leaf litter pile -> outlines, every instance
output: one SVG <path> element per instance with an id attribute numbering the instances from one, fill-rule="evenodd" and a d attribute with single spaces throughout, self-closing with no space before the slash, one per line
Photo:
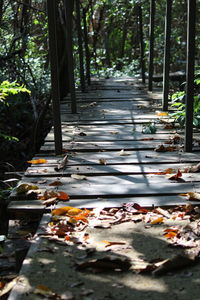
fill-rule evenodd
<path id="1" fill-rule="evenodd" d="M 81 209 L 69 206 L 64 207 L 52 210 L 51 219 L 46 230 L 45 236 L 58 243 L 66 244 L 66 246 L 75 246 L 85 250 L 85 255 L 74 262 L 74 268 L 79 271 L 92 272 L 96 273 L 103 272 L 119 272 L 130 271 L 139 274 L 144 274 L 161 275 L 176 271 L 181 268 L 191 266 L 199 262 L 200 248 L 200 207 L 189 204 L 173 208 L 164 209 L 160 207 L 149 209 L 144 208 L 135 203 L 127 203 L 118 208 L 89 209 Z M 172 256 L 168 258 L 154 257 L 151 261 L 143 260 L 138 261 L 130 258 L 129 252 L 132 251 L 133 245 L 125 240 L 117 239 L 113 239 L 112 235 L 107 239 L 95 242 L 92 237 L 93 230 L 100 230 L 102 235 L 113 228 L 117 225 L 123 224 L 127 223 L 132 224 L 141 223 L 144 229 L 148 231 L 149 228 L 162 226 L 162 236 L 158 237 L 165 241 L 166 245 L 166 252 L 168 247 L 179 249 L 178 254 Z M 98 256 L 98 249 L 100 243 L 102 255 Z"/>

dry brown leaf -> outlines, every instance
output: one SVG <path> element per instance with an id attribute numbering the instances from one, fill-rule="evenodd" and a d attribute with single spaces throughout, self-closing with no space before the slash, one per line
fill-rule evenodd
<path id="1" fill-rule="evenodd" d="M 59 180 L 55 181 L 53 181 L 53 182 L 48 185 L 50 186 L 61 186 L 64 184 Z"/>
<path id="2" fill-rule="evenodd" d="M 106 159 L 99 159 L 99 163 L 103 165 L 106 165 L 107 163 Z"/>
<path id="3" fill-rule="evenodd" d="M 178 146 L 170 145 L 171 146 L 167 145 L 161 144 L 157 146 L 154 150 L 154 151 L 159 152 L 172 152 L 178 150 L 177 147 Z"/>
<path id="4" fill-rule="evenodd" d="M 170 180 L 176 180 L 176 181 L 180 180 L 180 179 L 182 176 L 182 172 L 178 169 L 177 173 L 173 175 L 171 175 L 167 178 Z"/>

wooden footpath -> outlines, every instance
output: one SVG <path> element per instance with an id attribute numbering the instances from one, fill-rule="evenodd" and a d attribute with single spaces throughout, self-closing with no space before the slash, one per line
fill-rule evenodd
<path id="1" fill-rule="evenodd" d="M 179 170 L 188 170 L 200 162 L 200 153 L 197 148 L 193 153 L 183 153 L 183 131 L 178 127 L 173 127 L 168 115 L 164 116 L 155 112 L 161 110 L 161 93 L 147 94 L 134 79 L 112 79 L 93 82 L 90 91 L 84 94 L 77 93 L 78 114 L 74 115 L 70 114 L 70 102 L 67 98 L 61 107 L 63 142 L 63 156 L 54 156 L 54 148 L 53 127 L 40 151 L 33 159 L 46 159 L 45 163 L 38 165 L 32 164 L 27 170 L 20 183 L 27 183 L 36 185 L 42 190 L 58 190 L 69 194 L 70 200 L 66 202 L 59 202 L 56 207 L 69 205 L 75 207 L 87 208 L 102 207 L 118 207 L 125 203 L 137 203 L 144 207 L 161 206 L 171 206 L 188 203 L 185 196 L 180 195 L 189 192 L 200 192 L 200 173 L 183 173 L 179 180 L 170 180 L 167 172 L 175 173 Z M 68 280 L 75 281 L 77 274 L 71 275 L 72 265 L 70 253 L 67 259 L 67 249 L 62 245 L 55 244 L 56 251 L 50 253 L 51 242 L 41 238 L 38 231 L 20 272 L 20 280 L 10 295 L 9 300 L 24 299 L 38 299 L 36 295 L 30 294 L 34 285 L 45 284 L 60 292 L 64 288 Z M 55 206 L 46 207 L 41 200 L 28 200 L 14 195 L 8 207 L 10 218 L 14 218 L 20 215 L 26 215 L 35 213 L 43 215 L 39 229 L 46 227 L 49 220 L 49 213 Z M 156 128 L 156 133 L 152 134 L 142 133 L 152 123 Z M 93 282 L 89 275 L 79 275 L 82 281 Z M 155 150 L 163 146 L 175 151 L 160 152 Z M 132 295 L 122 298 L 118 297 L 112 299 L 132 299 Z M 51 186 L 56 181 L 62 182 L 60 186 Z M 64 158 L 66 163 L 64 168 L 59 169 Z M 198 146 L 198 131 L 194 135 Z M 138 285 L 141 277 L 134 277 Z M 133 299 L 142 299 L 140 295 Z M 151 289 L 154 283 L 150 283 Z M 62 299 L 73 299 L 68 297 Z M 64 260 L 66 265 L 62 265 Z"/>
<path id="2" fill-rule="evenodd" d="M 160 111 L 161 94 L 157 93 L 149 94 L 143 90 L 134 79 L 122 80 L 118 79 L 112 80 L 94 81 L 89 92 L 77 94 L 78 113 L 74 115 L 70 113 L 70 101 L 66 100 L 61 106 L 63 145 L 63 156 L 54 156 L 54 143 L 53 128 L 47 136 L 45 142 L 40 151 L 33 159 L 45 158 L 47 163 L 39 165 L 31 165 L 27 170 L 21 182 L 37 184 L 42 189 L 53 189 L 49 184 L 56 180 L 60 180 L 64 184 L 58 188 L 70 195 L 69 205 L 81 207 L 112 206 L 118 206 L 126 202 L 136 202 L 143 206 L 168 206 L 185 203 L 185 198 L 179 194 L 194 191 L 199 191 L 200 174 L 196 173 L 183 173 L 182 180 L 178 181 L 169 180 L 164 173 L 166 169 L 182 170 L 196 164 L 200 161 L 200 153 L 197 149 L 194 153 L 183 153 L 183 140 L 173 146 L 177 150 L 172 152 L 158 152 L 154 150 L 162 144 L 166 146 L 173 142 L 176 133 L 183 137 L 183 131 L 177 127 L 170 129 L 168 116 L 161 116 L 155 112 Z M 14 199 L 8 207 L 11 214 L 23 211 L 31 212 L 40 212 L 49 211 L 49 207 L 45 208 L 41 201 L 27 201 L 23 199 Z M 157 130 L 155 134 L 143 134 L 144 128 L 150 123 L 154 123 Z M 67 154 L 67 163 L 65 169 L 57 170 L 59 163 Z M 60 207 L 67 203 L 58 203 Z M 82 177 L 73 175 L 81 175 Z"/>

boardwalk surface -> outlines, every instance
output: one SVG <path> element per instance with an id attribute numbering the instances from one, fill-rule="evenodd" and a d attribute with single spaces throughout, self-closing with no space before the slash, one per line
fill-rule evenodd
<path id="1" fill-rule="evenodd" d="M 114 79 L 93 82 L 90 92 L 83 94 L 79 93 L 77 96 L 78 114 L 74 115 L 70 114 L 70 102 L 67 98 L 61 107 L 63 142 L 63 156 L 54 156 L 54 143 L 53 128 L 46 138 L 44 145 L 34 159 L 46 159 L 46 163 L 39 165 L 30 165 L 21 181 L 37 185 L 41 189 L 52 189 L 62 191 L 70 195 L 70 200 L 67 205 L 86 208 L 101 207 L 118 207 L 125 203 L 137 203 L 144 207 L 161 206 L 171 206 L 186 203 L 186 197 L 179 194 L 191 192 L 200 192 L 200 173 L 183 173 L 179 180 L 170 180 L 168 173 L 189 170 L 199 162 L 200 152 L 183 153 L 183 130 L 178 127 L 174 127 L 169 117 L 156 112 L 161 110 L 160 105 L 161 95 L 157 93 L 149 94 L 142 90 L 135 80 L 129 79 Z M 63 245 L 57 245 L 58 251 L 52 255 L 49 243 L 39 238 L 36 246 L 31 249 L 26 263 L 31 265 L 31 272 L 27 266 L 22 269 L 22 273 L 29 284 L 22 282 L 9 297 L 16 300 L 22 291 L 23 299 L 38 299 L 35 295 L 25 294 L 25 291 L 30 292 L 31 287 L 42 282 L 48 286 L 47 282 L 42 280 L 44 276 L 41 264 L 51 286 L 55 287 L 55 275 L 57 279 L 56 284 L 56 289 L 64 292 L 65 288 L 71 285 L 77 286 L 84 284 L 88 288 L 77 299 L 133 299 L 132 294 L 134 292 L 134 299 L 156 299 L 161 296 L 164 300 L 170 297 L 174 299 L 189 299 L 182 289 L 182 278 L 177 283 L 177 292 L 169 294 L 171 278 L 164 280 L 153 278 L 146 278 L 142 276 L 133 274 L 119 275 L 114 278 L 111 273 L 105 278 L 92 274 L 82 275 L 70 274 L 70 270 L 73 259 L 69 262 L 70 254 Z M 155 228 L 149 237 L 146 233 L 145 229 L 136 223 L 133 228 L 120 225 L 113 231 L 107 231 L 103 237 L 101 232 L 95 233 L 95 239 L 110 239 L 111 234 L 116 239 L 125 239 L 125 231 L 135 230 L 134 238 L 138 240 L 141 248 L 135 250 L 139 259 L 139 252 L 151 259 L 156 248 L 164 247 L 164 242 L 153 236 L 160 233 Z M 10 213 L 23 212 L 48 212 L 53 207 L 45 207 L 41 200 L 30 200 L 22 199 L 18 198 L 12 201 L 9 206 Z M 106 285 L 106 293 L 95 293 L 96 298 L 88 292 L 89 288 L 93 289 L 96 282 L 101 290 Z M 144 238 L 147 238 L 147 244 L 154 244 L 150 249 L 151 254 L 145 252 Z M 156 133 L 148 133 L 149 123 L 156 127 Z M 65 168 L 59 169 L 60 163 L 65 156 Z M 58 187 L 52 187 L 51 183 L 60 181 L 62 185 Z M 77 250 L 77 257 L 85 254 Z M 67 203 L 58 202 L 57 208 Z M 45 215 L 42 222 L 47 223 Z M 65 295 L 65 299 L 74 299 Z M 109 290 L 114 289 L 113 296 Z M 62 279 L 67 275 L 65 283 Z M 40 249 L 50 249 L 45 252 Z M 196 141 L 198 145 L 198 131 Z M 164 152 L 163 147 L 169 150 Z M 32 275 L 37 272 L 37 276 Z M 52 274 L 49 278 L 48 273 Z M 186 275 L 183 280 L 187 279 Z"/>

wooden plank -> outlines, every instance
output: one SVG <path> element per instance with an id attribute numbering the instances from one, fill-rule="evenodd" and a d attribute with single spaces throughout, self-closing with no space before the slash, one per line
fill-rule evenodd
<path id="1" fill-rule="evenodd" d="M 58 187 L 52 186 L 51 184 L 59 179 L 55 180 L 55 178 L 49 177 L 40 177 L 36 178 L 30 177 L 24 177 L 21 181 L 22 185 L 24 183 L 34 184 L 38 186 L 41 190 L 48 189 L 54 189 L 59 188 L 59 189 L 68 193 L 70 185 L 75 189 L 81 187 L 81 185 L 86 187 L 93 185 L 106 185 L 104 186 L 113 185 L 132 185 L 136 186 L 138 184 L 144 184 L 148 185 L 157 184 L 162 184 L 177 183 L 177 180 L 169 180 L 169 175 L 164 175 L 142 174 L 133 175 L 120 175 L 116 176 L 110 175 L 100 176 L 102 175 L 96 176 L 87 176 L 84 180 L 80 180 L 69 177 L 61 177 L 59 181 L 63 184 Z M 200 174 L 196 173 L 195 174 L 187 173 L 183 173 L 179 183 L 192 183 L 194 184 L 200 182 Z M 14 193 L 12 197 L 15 197 Z"/>
<path id="2" fill-rule="evenodd" d="M 185 197 L 178 195 L 155 195 L 153 196 L 149 196 L 141 197 L 137 196 L 129 197 L 107 198 L 108 197 L 85 199 L 73 199 L 68 202 L 67 201 L 67 205 L 75 207 L 84 208 L 108 207 L 119 207 L 125 203 L 137 203 L 143 207 L 162 206 L 170 206 L 170 207 L 178 205 L 184 205 L 190 203 L 198 205 L 198 203 L 194 201 L 187 202 Z M 37 213 L 39 214 L 44 213 L 51 212 L 52 207 L 45 207 L 40 201 L 36 200 L 23 201 L 17 200 L 18 201 L 13 201 L 9 204 L 8 209 L 10 215 L 14 217 L 16 214 L 23 213 Z M 66 202 L 60 202 L 56 205 L 56 209 L 61 207 L 66 206 Z"/>
<path id="3" fill-rule="evenodd" d="M 164 171 L 168 168 L 181 169 L 181 170 L 192 165 L 190 164 L 177 163 L 171 162 L 173 163 L 159 164 L 129 164 L 115 165 L 117 164 L 109 165 L 104 165 L 98 164 L 100 165 L 81 166 L 83 165 L 75 166 L 68 166 L 65 170 L 57 172 L 55 171 L 54 167 L 48 166 L 44 167 L 38 166 L 37 168 L 33 167 L 29 167 L 25 173 L 25 176 L 42 176 L 46 177 L 51 176 L 55 177 L 62 176 L 71 176 L 71 174 L 83 174 L 89 176 L 111 174 L 109 175 L 130 174 L 140 174 L 160 172 Z"/>
<path id="4" fill-rule="evenodd" d="M 78 142 L 74 141 L 67 143 L 63 143 L 63 149 L 67 150 L 68 151 L 86 151 L 109 150 L 113 151 L 115 150 L 119 150 L 119 151 L 123 149 L 126 150 L 147 150 L 151 149 L 154 150 L 161 143 L 158 141 L 153 141 L 155 140 L 151 141 L 105 141 L 101 142 L 97 141 L 85 142 Z M 41 152 L 49 152 L 54 151 L 54 143 L 50 142 L 47 141 L 41 148 Z"/>
<path id="5" fill-rule="evenodd" d="M 106 152 L 94 152 L 90 153 L 84 152 L 73 153 L 68 153 L 68 161 L 67 166 L 76 165 L 82 165 L 99 164 L 99 159 L 105 159 L 107 164 L 121 164 L 123 163 L 128 164 L 152 163 L 167 163 L 180 162 L 184 163 L 186 162 L 190 162 L 194 164 L 200 161 L 200 152 L 195 153 L 173 152 L 166 152 L 166 153 L 150 151 L 127 151 L 123 152 L 127 155 L 120 156 L 121 151 L 108 151 L 110 152 L 104 151 Z M 43 156 L 48 162 L 41 166 L 57 165 L 64 155 L 60 156 Z M 38 155 L 32 159 L 38 159 L 42 156 Z M 37 169 L 37 164 L 35 166 Z"/>

